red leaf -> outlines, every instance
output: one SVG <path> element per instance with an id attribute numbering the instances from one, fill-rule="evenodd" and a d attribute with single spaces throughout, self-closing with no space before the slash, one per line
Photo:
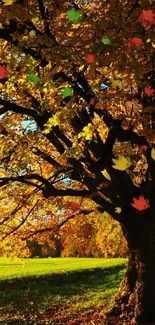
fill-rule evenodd
<path id="1" fill-rule="evenodd" d="M 95 57 L 94 55 L 90 54 L 88 54 L 85 58 L 84 60 L 88 63 L 92 63 L 94 61 Z"/>
<path id="2" fill-rule="evenodd" d="M 137 199 L 133 197 L 133 201 L 135 202 L 130 204 L 136 209 L 140 211 L 141 210 L 142 210 L 146 209 L 150 207 L 149 200 L 144 198 L 143 196 L 139 196 L 139 198 Z"/>
<path id="3" fill-rule="evenodd" d="M 135 46 L 140 49 L 143 45 L 143 41 L 139 38 L 129 38 L 127 42 L 127 44 L 129 47 L 134 46 Z"/>
<path id="4" fill-rule="evenodd" d="M 6 68 L 1 65 L 0 66 L 0 79 L 1 79 L 5 78 L 8 74 L 8 72 Z"/>
<path id="5" fill-rule="evenodd" d="M 54 216 L 54 213 L 51 211 L 47 211 L 47 213 L 46 214 L 52 217 Z"/>
<path id="6" fill-rule="evenodd" d="M 71 208 L 74 212 L 81 209 L 81 208 L 80 204 L 79 204 L 75 202 L 69 202 L 65 204 L 66 209 L 67 208 Z"/>
<path id="7" fill-rule="evenodd" d="M 148 147 L 144 145 L 145 146 L 141 146 L 139 147 L 145 151 L 147 151 Z"/>
<path id="8" fill-rule="evenodd" d="M 147 87 L 146 86 L 144 90 L 146 95 L 148 96 L 152 96 L 155 91 L 155 89 L 151 88 L 151 86 Z"/>
<path id="9" fill-rule="evenodd" d="M 155 15 L 152 10 L 143 10 L 143 11 L 138 20 L 142 23 L 145 28 L 150 24 L 155 24 Z"/>

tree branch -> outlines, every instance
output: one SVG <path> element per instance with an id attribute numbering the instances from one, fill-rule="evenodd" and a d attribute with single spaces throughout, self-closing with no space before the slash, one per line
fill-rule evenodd
<path id="1" fill-rule="evenodd" d="M 48 180 L 41 176 L 37 174 L 34 174 L 30 175 L 21 176 L 13 177 L 9 177 L 0 178 L 0 187 L 1 187 L 9 183 L 10 182 L 19 182 L 24 183 L 29 185 L 34 186 L 39 189 L 43 191 L 42 192 L 45 198 L 48 198 L 52 196 L 56 197 L 61 196 L 80 196 L 78 197 L 84 196 L 86 197 L 91 193 L 87 190 L 83 190 L 77 191 L 79 190 L 65 189 L 67 190 L 56 189 Z M 33 179 L 37 180 L 43 184 L 44 186 L 28 181 L 27 179 Z"/>
<path id="2" fill-rule="evenodd" d="M 40 60 L 41 61 L 40 65 L 43 67 L 45 67 L 48 63 L 48 61 L 47 60 L 42 58 L 40 54 L 41 53 L 35 53 L 37 52 L 32 49 L 24 47 L 22 47 L 22 51 L 26 54 L 31 56 L 32 57 L 36 60 Z M 8 42 L 16 47 L 18 47 L 20 42 L 16 40 L 13 40 L 13 37 L 11 35 L 11 31 L 9 29 L 5 30 L 4 29 L 0 29 L 0 39 L 2 39 L 8 41 Z"/>
<path id="3" fill-rule="evenodd" d="M 35 120 L 39 113 L 34 110 L 27 108 L 25 108 L 16 104 L 15 103 L 4 100 L 1 97 L 0 99 L 0 105 L 4 105 L 2 106 L 4 107 L 0 108 L 0 115 L 5 113 L 5 112 L 9 111 L 9 110 L 14 112 L 17 113 L 33 117 Z"/>
<path id="4" fill-rule="evenodd" d="M 41 229 L 39 229 L 34 232 L 23 238 L 22 239 L 22 240 L 26 240 L 31 237 L 39 233 L 47 232 L 48 231 L 52 231 L 56 232 L 57 231 L 70 220 L 75 218 L 75 217 L 79 215 L 79 214 L 76 214 L 74 213 L 72 214 L 60 223 L 59 224 L 57 227 L 49 227 Z M 93 211 L 80 210 L 80 214 L 82 213 L 82 214 L 86 215 L 91 213 Z"/>
<path id="5" fill-rule="evenodd" d="M 25 222 L 28 218 L 31 213 L 34 209 L 36 205 L 38 202 L 38 200 L 34 205 L 29 211 L 26 216 L 18 226 L 13 229 L 8 233 L 4 236 L 1 238 L 4 239 L 10 235 L 18 230 Z"/>

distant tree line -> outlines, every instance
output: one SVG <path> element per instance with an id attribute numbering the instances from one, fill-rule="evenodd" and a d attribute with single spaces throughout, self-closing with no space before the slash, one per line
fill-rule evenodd
<path id="1" fill-rule="evenodd" d="M 61 229 L 55 234 L 48 237 L 46 236 L 40 235 L 27 241 L 27 246 L 29 250 L 30 257 L 36 257 L 34 256 L 45 257 L 111 257 L 126 257 L 128 253 L 127 245 L 120 226 L 118 222 L 113 220 L 109 215 L 105 215 L 105 218 L 100 219 L 99 214 L 95 220 L 89 216 L 84 218 L 80 216 L 76 217 L 74 220 L 70 221 Z"/>

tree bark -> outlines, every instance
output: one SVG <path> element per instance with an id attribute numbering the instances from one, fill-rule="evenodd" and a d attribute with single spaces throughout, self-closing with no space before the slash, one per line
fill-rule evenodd
<path id="1" fill-rule="evenodd" d="M 155 324 L 155 222 L 154 218 L 149 215 L 145 215 L 145 217 L 139 214 L 140 215 L 135 217 L 135 222 L 133 225 L 133 217 L 130 225 L 130 223 L 124 227 L 123 225 L 123 231 L 128 244 L 129 251 L 127 271 L 119 289 L 119 293 L 115 300 L 115 304 L 113 309 L 113 313 L 119 314 L 133 318 L 140 324 L 154 322 Z"/>

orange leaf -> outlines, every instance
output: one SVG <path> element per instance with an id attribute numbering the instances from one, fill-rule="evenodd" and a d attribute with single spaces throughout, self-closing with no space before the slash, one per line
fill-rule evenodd
<path id="1" fill-rule="evenodd" d="M 150 24 L 155 24 L 155 15 L 152 10 L 143 10 L 143 11 L 138 20 L 142 23 L 145 28 Z"/>
<path id="2" fill-rule="evenodd" d="M 139 38 L 129 38 L 127 42 L 127 45 L 130 47 L 135 45 L 136 47 L 140 49 L 143 45 L 143 41 Z"/>
<path id="3" fill-rule="evenodd" d="M 5 78 L 8 74 L 8 72 L 6 68 L 1 65 L 0 66 L 0 79 L 1 79 Z"/>
<path id="4" fill-rule="evenodd" d="M 66 209 L 67 208 L 71 208 L 74 212 L 81 209 L 81 208 L 80 204 L 79 204 L 75 202 L 69 202 L 65 204 Z"/>
<path id="5" fill-rule="evenodd" d="M 148 96 L 152 96 L 155 91 L 155 89 L 151 88 L 151 86 L 147 87 L 146 86 L 144 90 L 146 95 Z"/>
<path id="6" fill-rule="evenodd" d="M 146 209 L 150 207 L 149 200 L 144 198 L 143 196 L 139 196 L 139 198 L 137 199 L 133 197 L 133 200 L 135 202 L 130 204 L 136 209 L 140 211 Z"/>
<path id="7" fill-rule="evenodd" d="M 92 63 L 94 61 L 95 57 L 94 55 L 90 54 L 89 54 L 83 59 L 88 63 Z"/>

